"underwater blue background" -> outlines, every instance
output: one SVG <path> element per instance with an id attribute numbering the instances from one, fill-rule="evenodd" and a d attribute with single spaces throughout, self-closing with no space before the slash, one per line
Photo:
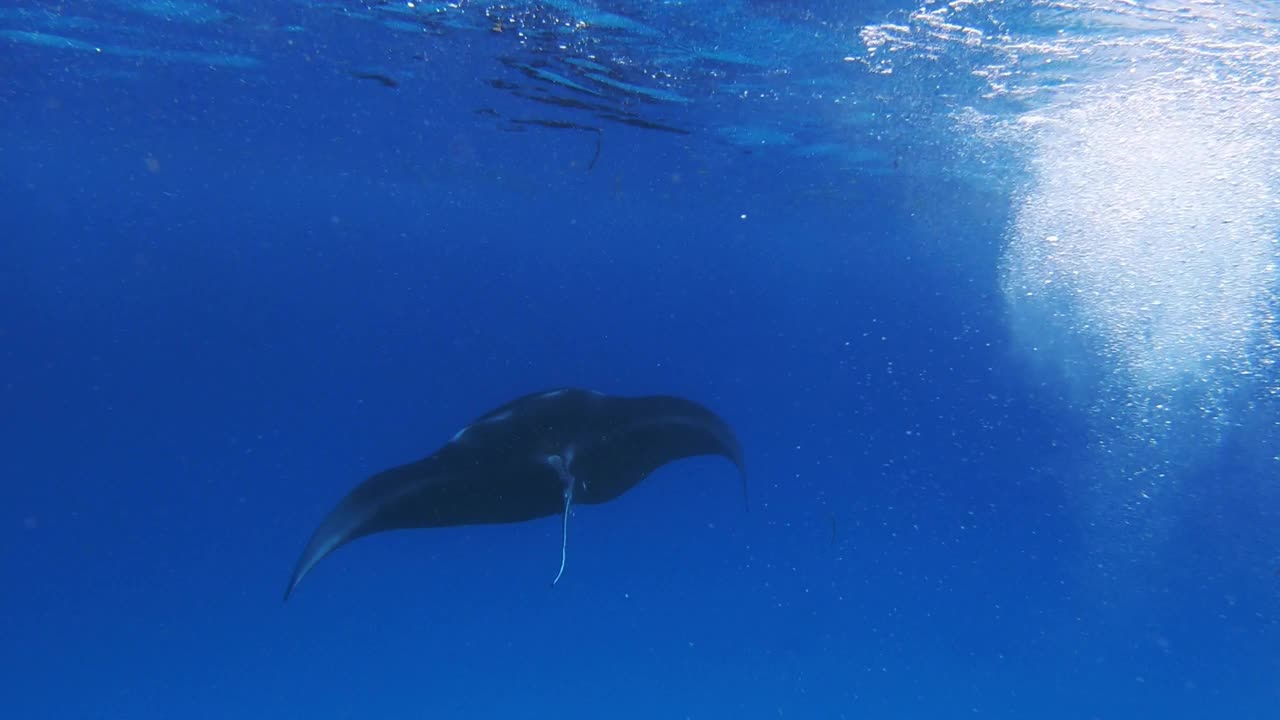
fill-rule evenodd
<path id="1" fill-rule="evenodd" d="M 0 667 L 9 718 L 776 718 L 1274 718 L 1280 698 L 1274 408 L 1264 408 L 1182 474 L 1170 530 L 1153 550 L 1090 514 L 1076 487 L 1108 473 L 1081 467 L 1092 429 L 1068 392 L 1026 362 L 1011 331 L 998 277 L 1012 203 L 997 187 L 939 173 L 882 171 L 725 142 L 708 132 L 736 112 L 715 102 L 679 112 L 688 136 L 623 125 L 602 129 L 599 160 L 588 170 L 591 132 L 495 129 L 475 108 L 514 114 L 517 102 L 482 82 L 495 54 L 483 30 L 430 38 L 437 61 L 399 70 L 418 38 L 387 35 L 319 5 L 219 6 L 254 22 L 193 22 L 104 3 L 96 29 L 42 27 L 40 3 L 13 3 L 4 18 L 0 128 Z M 743 510 L 732 467 L 712 458 L 671 464 L 616 502 L 574 510 L 565 579 L 548 591 L 558 561 L 559 521 L 393 533 L 355 542 L 318 566 L 287 605 L 279 601 L 294 560 L 315 524 L 350 487 L 373 471 L 425 456 L 471 419 L 517 395 L 564 384 L 623 394 L 675 393 L 706 403 L 733 424 L 746 448 L 753 507 Z M 254 69 L 137 55 L 109 56 L 17 33 L 54 32 L 104 43 L 159 37 L 258 57 Z M 889 17 L 886 3 L 826 10 L 854 24 Z M 351 77 L 347 66 L 400 72 L 395 89 Z M 801 23 L 765 2 L 746 10 Z"/>

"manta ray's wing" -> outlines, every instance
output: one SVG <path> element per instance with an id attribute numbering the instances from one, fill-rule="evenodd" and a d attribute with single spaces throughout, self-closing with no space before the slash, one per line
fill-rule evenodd
<path id="1" fill-rule="evenodd" d="M 424 460 L 391 468 L 373 475 L 350 492 L 326 517 L 314 532 L 299 558 L 284 595 L 286 600 L 305 576 L 323 559 L 340 547 L 365 536 L 390 530 L 515 522 L 555 514 L 559 511 L 558 493 L 541 489 L 557 487 L 554 471 L 544 464 L 524 463 L 516 465 L 493 461 L 494 453 L 488 448 L 460 448 L 450 445 Z"/>
<path id="2" fill-rule="evenodd" d="M 373 475 L 350 492 L 325 518 L 312 534 L 297 563 L 284 594 L 286 600 L 305 576 L 325 557 L 343 545 L 370 534 L 395 529 L 428 526 L 432 524 L 434 509 L 447 505 L 455 478 L 444 472 L 436 455 L 421 461 L 396 467 Z"/>
<path id="3" fill-rule="evenodd" d="M 718 455 L 731 461 L 739 471 L 745 500 L 747 491 L 746 473 L 741 446 L 730 426 L 714 412 L 695 402 L 675 396 L 650 396 L 637 398 L 608 397 L 603 402 L 598 430 L 574 462 L 575 474 L 585 481 L 586 487 L 581 503 L 599 503 L 612 500 L 633 487 L 661 466 L 682 459 L 707 455 Z"/>

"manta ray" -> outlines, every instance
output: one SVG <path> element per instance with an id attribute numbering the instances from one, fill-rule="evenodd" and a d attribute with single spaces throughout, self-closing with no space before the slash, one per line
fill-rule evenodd
<path id="1" fill-rule="evenodd" d="M 520 522 L 556 515 L 562 516 L 560 568 L 551 584 L 553 588 L 565 570 L 569 513 L 573 504 L 599 504 L 618 498 L 663 465 L 685 458 L 715 454 L 731 461 L 740 473 L 745 501 L 747 484 L 741 446 L 729 425 L 709 409 L 688 399 L 665 395 L 622 397 L 576 388 L 564 388 L 522 396 L 487 413 L 457 432 L 446 444 L 426 458 L 378 472 L 354 488 L 321 522 L 302 552 L 283 595 L 286 601 L 317 563 L 343 545 L 373 533 L 403 529 Z"/>

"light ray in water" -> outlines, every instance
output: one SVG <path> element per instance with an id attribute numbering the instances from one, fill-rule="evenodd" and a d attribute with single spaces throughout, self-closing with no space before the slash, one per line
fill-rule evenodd
<path id="1" fill-rule="evenodd" d="M 1070 388 L 1065 397 L 1086 411 L 1093 427 L 1088 438 L 1062 438 L 1083 451 L 1069 484 L 1107 553 L 1130 560 L 1153 552 L 1182 518 L 1196 513 L 1196 482 L 1222 482 L 1197 474 L 1239 426 L 1270 424 L 1280 392 L 1276 311 L 1280 304 L 1280 85 L 1280 21 L 1247 2 L 1200 4 L 1173 12 L 1156 3 L 1081 2 L 1071 13 L 1038 13 L 1039 24 L 1012 35 L 1001 20 L 1010 3 L 977 0 L 943 7 L 928 4 L 897 21 L 863 29 L 864 64 L 898 84 L 968 86 L 971 95 L 917 94 L 929 117 L 947 114 L 965 130 L 956 134 L 955 165 L 984 173 L 1011 189 L 1011 218 L 1007 228 L 1001 278 L 1015 342 L 1047 380 Z M 968 75 L 939 80 L 940 58 Z"/>
<path id="2" fill-rule="evenodd" d="M 1194 507 L 1195 488 L 1184 485 L 1213 458 L 1221 442 L 1278 380 L 1272 364 L 1276 344 L 1277 240 L 1280 234 L 1277 103 L 1248 83 L 1221 76 L 1212 62 L 1170 57 L 1162 45 L 1136 73 L 1117 75 L 1077 89 L 1048 110 L 1029 115 L 1028 183 L 1018 197 L 1008 234 L 1003 286 L 1020 345 L 1071 386 L 1074 398 L 1088 409 L 1093 427 L 1091 471 L 1096 478 L 1080 496 L 1091 518 L 1101 523 L 1109 554 L 1133 560 L 1154 552 Z"/>

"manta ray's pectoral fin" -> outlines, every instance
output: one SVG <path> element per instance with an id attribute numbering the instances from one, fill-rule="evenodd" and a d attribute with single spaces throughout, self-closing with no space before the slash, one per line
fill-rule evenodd
<path id="1" fill-rule="evenodd" d="M 562 532 L 561 561 L 558 571 L 550 586 L 554 588 L 562 576 L 565 568 L 567 557 L 567 535 L 568 521 L 576 482 L 568 467 L 573 455 L 571 447 L 562 458 L 561 454 L 547 457 L 547 462 L 555 471 L 564 485 L 564 506 L 562 514 Z"/>

